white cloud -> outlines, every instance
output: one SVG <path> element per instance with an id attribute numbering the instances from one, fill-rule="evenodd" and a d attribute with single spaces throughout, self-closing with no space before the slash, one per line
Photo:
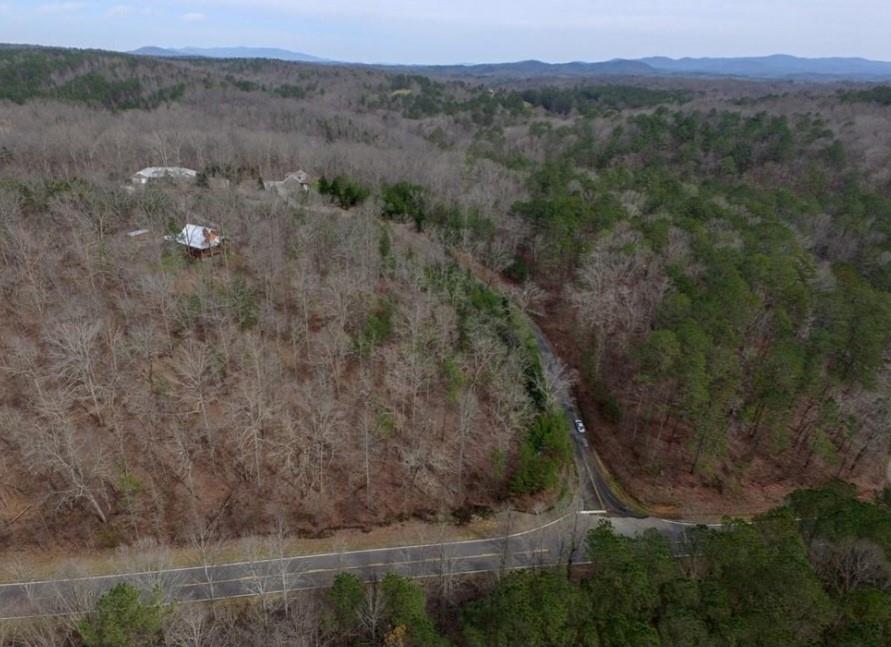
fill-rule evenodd
<path id="1" fill-rule="evenodd" d="M 206 14 L 198 12 L 190 12 L 182 15 L 181 20 L 188 22 L 198 22 L 206 20 L 207 17 Z"/>
<path id="2" fill-rule="evenodd" d="M 113 5 L 106 11 L 107 15 L 112 16 L 127 16 L 135 14 L 135 8 L 129 5 Z"/>
<path id="3" fill-rule="evenodd" d="M 144 16 L 151 15 L 152 11 L 151 8 L 145 7 L 135 7 L 131 5 L 123 4 L 112 5 L 106 12 L 106 15 L 113 17 L 124 17 L 138 15 L 142 15 Z"/>
<path id="4" fill-rule="evenodd" d="M 77 12 L 84 8 L 84 3 L 80 2 L 58 2 L 39 5 L 37 8 L 38 12 L 46 14 L 56 14 Z"/>
<path id="5" fill-rule="evenodd" d="M 545 5 L 535 0 L 452 0 L 446 3 L 439 0 L 327 0 L 323 2 L 306 2 L 302 0 L 184 0 L 191 4 L 222 6 L 245 10 L 269 10 L 293 15 L 413 22 L 417 23 L 463 25 L 482 28 L 576 28 L 649 28 L 652 24 L 665 28 L 665 20 L 681 16 L 687 21 L 702 22 L 708 14 L 725 16 L 738 10 L 735 0 L 713 0 L 705 4 L 700 0 L 674 0 L 670 4 L 659 0 L 627 0 L 618 8 L 613 0 L 553 0 Z M 750 0 L 749 4 L 775 6 L 775 0 Z"/>

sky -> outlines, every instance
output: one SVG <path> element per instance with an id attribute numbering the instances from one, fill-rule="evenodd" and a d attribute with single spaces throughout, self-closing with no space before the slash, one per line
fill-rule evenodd
<path id="1" fill-rule="evenodd" d="M 533 58 L 550 62 L 591 61 L 649 56 L 743 56 L 785 53 L 803 56 L 856 56 L 891 61 L 891 2 L 883 0 L 291 0 L 0 0 L 0 42 L 127 50 L 148 45 L 167 47 L 277 47 L 342 61 L 434 64 L 513 61 Z"/>

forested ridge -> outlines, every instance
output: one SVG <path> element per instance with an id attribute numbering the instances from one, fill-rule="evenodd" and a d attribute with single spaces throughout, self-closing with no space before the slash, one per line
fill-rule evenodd
<path id="1" fill-rule="evenodd" d="M 77 50 L 42 47 L 8 47 L 0 47 L 0 98 L 21 104 L 34 99 L 45 98 L 117 111 L 138 109 L 149 110 L 182 99 L 187 88 L 195 87 L 229 89 L 242 92 L 261 91 L 276 96 L 295 98 L 304 97 L 316 87 L 312 83 L 298 84 L 293 83 L 273 84 L 244 78 L 243 72 L 257 72 L 260 68 L 248 61 L 230 61 L 208 68 L 198 59 L 179 65 L 152 59 L 141 59 L 134 56 L 89 50 Z"/>

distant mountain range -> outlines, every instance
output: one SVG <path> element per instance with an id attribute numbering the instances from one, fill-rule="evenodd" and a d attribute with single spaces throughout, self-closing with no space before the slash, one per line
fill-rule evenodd
<path id="1" fill-rule="evenodd" d="M 676 76 L 740 77 L 757 79 L 860 80 L 891 80 L 891 62 L 879 61 L 851 57 L 807 58 L 779 54 L 770 56 L 726 58 L 688 58 L 650 57 L 638 59 L 616 59 L 599 62 L 546 63 L 538 60 L 485 64 L 427 65 L 373 65 L 369 67 L 410 71 L 430 74 L 487 77 L 529 78 L 551 76 L 574 77 L 597 76 Z M 313 63 L 338 63 L 331 60 L 283 49 L 238 47 L 220 48 L 204 48 L 188 47 L 176 49 L 153 47 L 143 47 L 129 53 L 140 55 L 164 57 L 247 58 L 264 58 Z"/>
<path id="2" fill-rule="evenodd" d="M 132 54 L 145 56 L 166 57 L 239 58 L 260 58 L 273 59 L 296 62 L 312 62 L 317 63 L 332 62 L 321 58 L 298 52 L 276 48 L 224 47 L 226 48 L 204 48 L 188 47 L 176 49 L 147 46 L 128 52 Z"/>
<path id="3" fill-rule="evenodd" d="M 482 64 L 442 65 L 426 66 L 422 65 L 388 66 L 378 66 L 390 69 L 402 69 L 432 74 L 489 77 L 527 78 L 549 76 L 571 76 L 575 77 L 592 76 L 651 76 L 658 75 L 659 71 L 643 62 L 634 60 L 615 59 L 610 61 L 589 62 L 549 63 L 533 60 L 505 63 Z"/>
<path id="4" fill-rule="evenodd" d="M 674 59 L 666 57 L 653 57 L 640 59 L 641 62 L 659 71 L 671 73 L 690 74 L 727 75 L 763 78 L 776 78 L 804 76 L 862 77 L 891 77 L 891 62 L 877 61 L 854 57 L 804 58 L 787 55 L 778 54 L 769 56 L 728 58 L 688 58 Z"/>
<path id="5" fill-rule="evenodd" d="M 859 58 L 803 58 L 786 55 L 773 55 L 760 57 L 722 58 L 683 58 L 653 57 L 638 59 L 617 59 L 601 62 L 546 63 L 534 60 L 499 64 L 428 66 L 404 66 L 410 69 L 434 74 L 521 78 L 548 76 L 576 77 L 612 75 L 631 76 L 680 76 L 739 77 L 756 79 L 859 80 L 891 80 L 891 62 L 875 61 Z"/>

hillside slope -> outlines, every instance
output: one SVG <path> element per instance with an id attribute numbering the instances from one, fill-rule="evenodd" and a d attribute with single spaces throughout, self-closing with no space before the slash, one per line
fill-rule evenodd
<path id="1" fill-rule="evenodd" d="M 150 518 L 157 535 L 183 538 L 192 523 L 222 522 L 228 534 L 269 527 L 283 513 L 295 527 L 313 530 L 500 503 L 536 505 L 520 493 L 555 485 L 553 466 L 563 452 L 539 393 L 576 389 L 594 443 L 625 489 L 659 510 L 690 512 L 760 511 L 798 487 L 842 476 L 865 492 L 883 487 L 891 442 L 887 432 L 891 209 L 887 88 L 683 79 L 501 79 L 488 87 L 468 77 L 444 83 L 423 75 L 265 60 L 153 59 L 91 52 L 3 50 L 46 71 L 32 86 L 3 67 L 25 89 L 2 106 L 0 155 L 3 188 L 4 406 L 16 423 L 3 431 L 6 519 L 28 509 L 6 540 L 47 542 L 65 530 L 75 541 L 110 525 L 109 543 L 128 538 L 130 518 Z M 441 263 L 446 247 L 467 255 L 512 283 L 517 301 L 538 319 L 565 361 L 560 375 L 536 376 L 515 355 L 523 340 L 510 328 L 503 302 Z M 161 246 L 158 237 L 195 220 L 221 224 L 234 243 L 231 257 L 190 266 Z M 183 92 L 160 102 L 103 101 L 104 91 L 59 95 L 66 84 L 90 73 L 125 84 L 140 79 L 139 98 L 182 81 Z M 182 165 L 201 171 L 202 187 L 157 187 L 133 195 L 120 188 L 134 171 L 149 165 Z M 71 496 L 71 474 L 45 457 L 64 430 L 79 455 L 98 459 L 89 481 L 97 503 Z M 299 169 L 317 181 L 304 210 L 257 187 Z M 64 359 L 65 333 L 85 333 L 91 374 Z M 208 362 L 185 400 L 182 362 L 192 348 Z M 312 427 L 315 404 L 328 402 L 335 424 Z M 151 245 L 121 235 L 140 227 L 152 229 Z M 339 215 L 321 209 L 330 201 L 353 209 Z M 139 444 L 151 431 L 157 456 Z M 44 243 L 46 226 L 61 233 Z"/>

